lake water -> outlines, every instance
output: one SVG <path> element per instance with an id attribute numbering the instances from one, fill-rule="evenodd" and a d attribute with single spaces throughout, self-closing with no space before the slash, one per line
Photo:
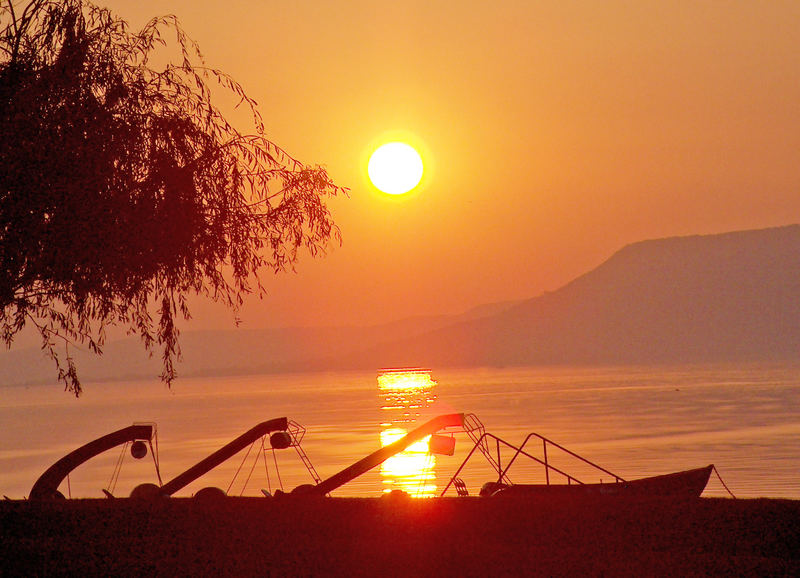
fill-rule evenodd
<path id="1" fill-rule="evenodd" d="M 542 368 L 431 370 L 430 379 L 378 383 L 378 371 L 179 379 L 170 390 L 159 382 L 86 383 L 83 396 L 77 400 L 56 386 L 0 388 L 0 493 L 15 499 L 27 496 L 36 478 L 58 459 L 86 442 L 136 422 L 156 422 L 160 474 L 164 483 L 261 421 L 286 416 L 307 429 L 301 444 L 322 479 L 327 478 L 413 427 L 436 415 L 459 412 L 476 413 L 488 431 L 517 445 L 532 430 L 582 455 L 627 480 L 713 464 L 736 497 L 800 498 L 800 365 L 581 368 Z M 334 496 L 375 496 L 394 487 L 425 495 L 438 495 L 473 444 L 464 434 L 456 434 L 455 456 L 429 455 L 424 446 L 398 456 L 333 492 Z M 218 486 L 235 495 L 260 495 L 260 489 L 291 488 L 313 480 L 293 449 L 263 451 L 258 442 L 244 461 L 245 450 L 176 494 L 190 495 L 205 486 Z M 76 497 L 102 497 L 102 488 L 113 486 L 113 494 L 126 497 L 139 482 L 158 482 L 150 455 L 138 461 L 125 454 L 119 479 L 113 485 L 111 475 L 121 454 L 117 447 L 79 466 L 61 486 L 62 493 Z M 491 469 L 478 456 L 471 459 L 463 475 L 472 494 L 493 477 Z M 514 482 L 541 481 L 543 474 L 537 467 L 512 470 Z M 727 496 L 722 483 L 713 474 L 704 496 Z M 575 475 L 584 482 L 612 481 L 610 477 L 582 471 Z"/>

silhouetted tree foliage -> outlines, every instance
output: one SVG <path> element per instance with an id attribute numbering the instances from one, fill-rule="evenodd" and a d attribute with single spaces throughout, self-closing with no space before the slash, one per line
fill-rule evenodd
<path id="1" fill-rule="evenodd" d="M 189 317 L 187 296 L 200 293 L 237 311 L 245 294 L 265 292 L 258 272 L 291 269 L 301 247 L 316 255 L 340 235 L 324 202 L 327 197 L 345 191 L 332 182 L 324 169 L 302 165 L 265 137 L 262 120 L 255 103 L 229 75 L 206 67 L 200 52 L 173 16 L 154 18 L 139 32 L 130 31 L 125 21 L 84 0 L 36 1 L 20 6 L 10 1 L 0 6 L 0 302 L 3 337 L 8 347 L 27 323 L 35 325 L 65 387 L 77 395 L 82 390 L 70 348 L 80 343 L 99 354 L 108 326 L 119 325 L 140 336 L 148 350 L 159 349 L 163 357 L 163 378 L 169 385 L 176 375 L 174 363 L 180 356 L 176 319 Z M 252 134 L 244 134 L 232 126 L 212 100 L 212 90 L 232 94 L 253 120 Z"/>

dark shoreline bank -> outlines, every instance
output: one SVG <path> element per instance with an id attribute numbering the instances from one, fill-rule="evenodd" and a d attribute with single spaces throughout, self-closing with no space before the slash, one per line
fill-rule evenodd
<path id="1" fill-rule="evenodd" d="M 177 498 L 153 504 L 128 500 L 79 500 L 45 503 L 7 501 L 0 503 L 0 557 L 3 576 L 66 575 L 189 575 L 452 576 L 543 575 L 551 576 L 800 575 L 800 501 L 769 499 L 746 500 L 702 499 L 680 504 L 608 500 L 590 503 L 558 503 L 511 499 L 450 498 L 426 500 L 394 499 L 298 499 L 228 498 L 217 504 Z"/>

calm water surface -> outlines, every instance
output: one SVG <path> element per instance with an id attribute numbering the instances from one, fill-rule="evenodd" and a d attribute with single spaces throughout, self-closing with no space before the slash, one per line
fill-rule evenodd
<path id="1" fill-rule="evenodd" d="M 160 471 L 165 482 L 261 421 L 285 415 L 307 429 L 302 445 L 323 480 L 427 419 L 444 413 L 469 412 L 477 415 L 489 431 L 517 445 L 533 430 L 628 479 L 715 464 L 729 488 L 739 497 L 778 497 L 800 499 L 800 365 L 764 365 L 756 366 L 698 366 L 678 368 L 555 368 L 432 370 L 429 378 L 378 380 L 377 372 L 277 375 L 178 380 L 170 391 L 159 382 L 89 383 L 78 401 L 57 387 L 0 387 L 0 493 L 13 498 L 26 497 L 38 476 L 60 457 L 93 439 L 136 422 L 156 422 Z M 438 495 L 472 446 L 465 434 L 457 434 L 455 456 L 429 455 L 424 445 L 416 447 L 333 492 L 337 496 L 369 496 L 397 488 L 423 495 Z M 290 488 L 313 481 L 293 449 L 262 452 L 258 443 L 244 461 L 245 450 L 176 494 L 189 496 L 204 486 L 218 486 L 235 495 L 260 495 L 260 489 Z M 121 451 L 115 448 L 77 468 L 60 490 L 74 497 L 102 497 L 102 488 L 108 488 Z M 126 497 L 139 482 L 158 482 L 151 456 L 138 461 L 126 454 L 113 493 Z M 492 477 L 490 468 L 475 456 L 462 474 L 472 494 Z M 521 482 L 543 481 L 541 470 L 521 467 L 511 479 Z M 704 496 L 726 496 L 723 486 L 713 474 Z M 612 481 L 596 472 L 578 471 L 575 475 L 584 482 Z M 554 464 L 572 469 L 572 464 L 551 453 Z"/>

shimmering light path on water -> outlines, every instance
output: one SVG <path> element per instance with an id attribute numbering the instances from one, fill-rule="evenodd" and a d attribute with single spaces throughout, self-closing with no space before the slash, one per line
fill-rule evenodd
<path id="1" fill-rule="evenodd" d="M 800 483 L 797 473 L 800 462 L 800 366 L 775 365 L 767 366 L 712 366 L 672 368 L 541 368 L 457 370 L 431 370 L 435 384 L 422 393 L 418 422 L 440 414 L 469 411 L 478 415 L 489 431 L 518 444 L 529 431 L 536 431 L 628 479 L 715 464 L 733 493 L 742 497 L 779 497 L 800 499 Z M 0 388 L 0 423 L 4 424 L 0 447 L 0 493 L 16 499 L 27 495 L 38 476 L 60 457 L 88 441 L 138 421 L 157 422 L 162 477 L 169 480 L 259 422 L 284 415 L 308 428 L 302 445 L 322 478 L 328 477 L 380 447 L 382 434 L 391 422 L 386 390 L 379 389 L 375 372 L 180 379 L 170 391 L 158 382 L 86 384 L 86 394 L 77 401 L 55 386 Z M 258 496 L 260 489 L 290 488 L 312 481 L 292 449 L 266 453 L 255 464 L 245 463 L 230 493 Z M 78 468 L 61 490 L 79 497 L 102 497 L 101 488 L 106 487 L 120 453 L 113 449 Z M 457 439 L 456 456 L 438 456 L 424 482 L 440 491 L 471 446 L 463 435 Z M 136 460 L 126 457 L 115 493 L 125 497 L 137 483 L 156 481 L 151 459 Z M 333 493 L 338 496 L 379 495 L 387 486 L 387 471 L 376 468 Z M 187 496 L 206 486 L 228 487 L 244 456 L 243 452 L 178 493 Z M 472 491 L 491 478 L 490 470 L 477 461 L 466 479 Z M 725 496 L 723 486 L 713 476 L 704 496 Z M 255 447 L 249 459 L 261 452 Z"/>
<path id="2" fill-rule="evenodd" d="M 401 438 L 417 425 L 422 417 L 429 414 L 429 409 L 436 401 L 435 389 L 437 384 L 431 377 L 430 370 L 419 368 L 398 368 L 378 371 L 377 382 L 380 397 L 383 402 L 381 408 L 384 418 L 381 424 L 381 445 L 386 446 Z M 415 497 L 431 497 L 437 494 L 435 470 L 437 457 L 429 452 L 429 437 L 413 444 L 404 451 L 389 458 L 381 464 L 380 469 L 384 492 L 401 490 Z"/>

